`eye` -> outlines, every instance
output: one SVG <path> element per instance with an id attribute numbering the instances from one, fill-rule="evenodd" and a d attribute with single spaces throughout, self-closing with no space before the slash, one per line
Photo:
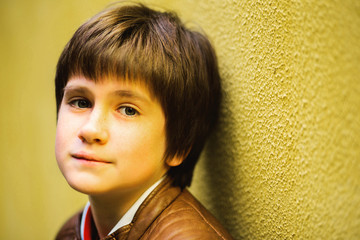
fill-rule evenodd
<path id="1" fill-rule="evenodd" d="M 77 100 L 72 100 L 69 104 L 74 107 L 77 108 L 90 108 L 91 106 L 91 105 L 90 101 L 89 101 L 85 99 L 75 99 Z"/>
<path id="2" fill-rule="evenodd" d="M 119 112 L 127 116 L 134 116 L 138 114 L 138 111 L 131 107 L 126 106 L 120 107 L 119 111 L 121 111 Z"/>

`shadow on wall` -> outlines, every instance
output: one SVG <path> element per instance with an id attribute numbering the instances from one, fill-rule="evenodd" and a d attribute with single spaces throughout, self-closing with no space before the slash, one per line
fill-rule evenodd
<path id="1" fill-rule="evenodd" d="M 200 200 L 224 225 L 236 240 L 241 237 L 237 234 L 241 232 L 239 223 L 241 216 L 238 212 L 239 206 L 240 198 L 244 196 L 242 193 L 242 175 L 239 171 L 240 167 L 238 166 L 241 158 L 239 149 L 240 142 L 239 142 L 237 122 L 241 120 L 235 118 L 235 115 L 231 114 L 230 109 L 222 107 L 221 110 L 219 123 L 213 134 L 210 137 L 203 152 L 195 173 L 192 189 L 191 189 Z M 226 94 L 223 98 L 223 105 L 227 105 L 229 100 Z"/>

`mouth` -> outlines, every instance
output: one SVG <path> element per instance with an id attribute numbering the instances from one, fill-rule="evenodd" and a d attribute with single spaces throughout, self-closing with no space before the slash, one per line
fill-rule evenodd
<path id="1" fill-rule="evenodd" d="M 85 161 L 91 163 L 107 163 L 105 164 L 111 163 L 111 162 L 104 160 L 94 155 L 81 152 L 79 153 L 71 154 L 71 158 L 72 157 L 77 160 L 81 161 Z"/>

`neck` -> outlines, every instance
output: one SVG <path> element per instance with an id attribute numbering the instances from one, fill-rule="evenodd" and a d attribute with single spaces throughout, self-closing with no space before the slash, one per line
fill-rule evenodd
<path id="1" fill-rule="evenodd" d="M 114 198 L 110 197 L 98 196 L 89 196 L 89 199 L 91 207 L 91 211 L 95 224 L 97 230 L 100 238 L 107 236 L 108 234 L 121 218 L 130 208 L 132 206 L 139 196 L 134 196 L 132 199 L 126 196 Z M 116 201 L 113 200 L 116 199 Z"/>
<path id="2" fill-rule="evenodd" d="M 151 187 L 155 182 L 148 185 L 143 189 L 138 189 L 124 193 L 118 194 L 112 194 L 108 193 L 105 195 L 89 195 L 89 199 L 91 207 L 91 211 L 94 222 L 100 238 L 107 236 L 112 229 L 132 206 L 140 197 L 143 193 Z"/>

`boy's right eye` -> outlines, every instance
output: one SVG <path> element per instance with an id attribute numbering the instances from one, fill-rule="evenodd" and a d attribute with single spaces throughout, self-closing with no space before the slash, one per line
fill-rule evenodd
<path id="1" fill-rule="evenodd" d="M 89 108 L 91 107 L 91 103 L 88 100 L 84 99 L 78 99 L 70 101 L 70 103 L 69 104 L 74 107 L 77 108 Z"/>

